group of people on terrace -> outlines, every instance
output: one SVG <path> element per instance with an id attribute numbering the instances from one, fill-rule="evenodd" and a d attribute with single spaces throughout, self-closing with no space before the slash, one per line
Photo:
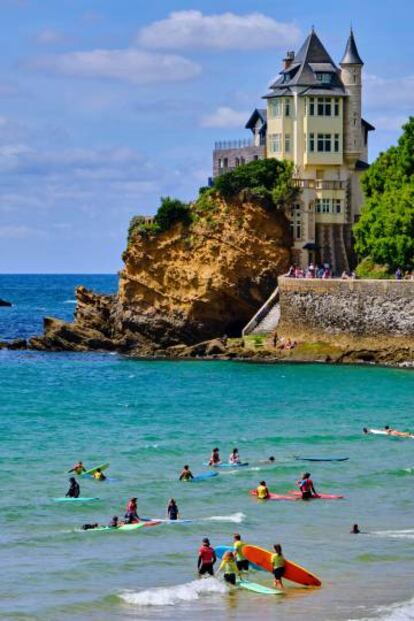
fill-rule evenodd
<path id="1" fill-rule="evenodd" d="M 310 278 L 308 279 L 316 278 L 327 279 L 332 277 L 330 266 L 328 264 L 324 264 L 319 266 L 311 262 L 306 269 L 306 270 L 296 265 L 291 265 L 288 272 L 285 276 L 292 278 Z"/>

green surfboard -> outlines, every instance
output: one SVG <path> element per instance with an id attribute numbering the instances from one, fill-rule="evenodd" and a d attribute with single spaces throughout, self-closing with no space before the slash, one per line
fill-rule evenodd
<path id="1" fill-rule="evenodd" d="M 76 498 L 70 497 L 60 497 L 51 499 L 55 502 L 61 502 L 74 503 L 79 502 L 77 503 L 87 502 L 98 501 L 101 499 L 97 497 L 80 497 Z"/>
<path id="2" fill-rule="evenodd" d="M 283 594 L 283 591 L 272 588 L 267 587 L 257 583 L 252 582 L 245 580 L 241 580 L 237 582 L 237 586 L 244 589 L 257 593 L 265 595 L 279 595 Z"/>
<path id="3" fill-rule="evenodd" d="M 99 469 L 103 472 L 105 470 L 109 467 L 110 464 L 109 463 L 105 463 L 92 468 L 87 470 L 79 476 L 92 475 Z"/>

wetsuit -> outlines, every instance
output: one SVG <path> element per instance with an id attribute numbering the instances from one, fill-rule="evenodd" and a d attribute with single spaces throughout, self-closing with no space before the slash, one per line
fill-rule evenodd
<path id="1" fill-rule="evenodd" d="M 169 520 L 173 520 L 174 521 L 178 519 L 178 509 L 177 505 L 173 504 L 169 504 L 167 509 L 168 515 Z"/>
<path id="2" fill-rule="evenodd" d="M 214 571 L 213 566 L 216 561 L 216 555 L 214 550 L 211 546 L 207 545 L 202 545 L 199 550 L 198 565 L 198 570 L 200 575 L 203 575 L 207 573 L 212 576 L 214 575 Z"/>
<path id="3" fill-rule="evenodd" d="M 66 495 L 66 497 L 74 498 L 78 498 L 80 494 L 80 489 L 79 484 L 75 481 L 71 483 L 68 491 Z"/>

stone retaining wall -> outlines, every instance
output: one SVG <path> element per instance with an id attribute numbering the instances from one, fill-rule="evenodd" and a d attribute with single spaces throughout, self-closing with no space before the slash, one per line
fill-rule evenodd
<path id="1" fill-rule="evenodd" d="M 324 333 L 328 335 L 345 334 L 355 337 L 375 337 L 379 336 L 390 337 L 414 337 L 414 281 L 379 280 L 297 279 L 283 277 L 278 280 L 280 296 L 281 319 L 279 325 L 281 330 L 290 331 Z"/>

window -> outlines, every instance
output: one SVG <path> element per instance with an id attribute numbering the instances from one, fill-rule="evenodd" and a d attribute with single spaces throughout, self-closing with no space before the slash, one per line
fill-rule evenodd
<path id="1" fill-rule="evenodd" d="M 334 150 L 335 152 L 339 152 L 339 134 L 335 134 L 334 137 Z"/>
<path id="2" fill-rule="evenodd" d="M 275 152 L 277 153 L 281 151 L 281 135 L 280 133 L 278 134 L 270 134 L 269 139 L 269 147 L 271 152 Z"/>
<path id="3" fill-rule="evenodd" d="M 281 102 L 279 99 L 275 99 L 270 101 L 270 116 L 273 117 L 280 117 L 281 115 Z"/>
<path id="4" fill-rule="evenodd" d="M 290 134 L 285 134 L 285 141 L 284 148 L 285 152 L 290 152 L 291 147 Z"/>
<path id="5" fill-rule="evenodd" d="M 331 134 L 318 134 L 317 137 L 317 151 L 320 152 L 331 152 Z"/>
<path id="6" fill-rule="evenodd" d="M 326 97 L 322 97 L 317 99 L 317 104 L 318 116 L 331 116 L 331 98 Z"/>
<path id="7" fill-rule="evenodd" d="M 341 199 L 336 199 L 325 198 L 321 199 L 316 199 L 316 213 L 321 213 L 325 214 L 329 213 L 336 214 L 340 214 L 342 211 L 342 203 Z"/>
<path id="8" fill-rule="evenodd" d="M 293 239 L 297 240 L 301 238 L 301 204 L 296 204 L 291 207 L 290 212 L 290 226 Z"/>
<path id="9" fill-rule="evenodd" d="M 309 114 L 310 116 L 314 116 L 315 112 L 315 105 L 314 98 L 312 97 L 310 98 L 309 99 Z"/>
<path id="10" fill-rule="evenodd" d="M 221 158 L 219 158 L 218 161 L 218 167 L 220 170 L 223 166 L 223 162 Z"/>
<path id="11" fill-rule="evenodd" d="M 329 84 L 331 81 L 331 74 L 329 73 L 317 73 L 316 76 L 317 79 L 324 84 Z"/>
<path id="12" fill-rule="evenodd" d="M 314 152 L 315 148 L 315 142 L 314 133 L 310 133 L 309 136 L 309 150 L 310 152 Z"/>
<path id="13" fill-rule="evenodd" d="M 339 98 L 335 98 L 334 101 L 334 112 L 335 116 L 339 116 Z"/>
<path id="14" fill-rule="evenodd" d="M 341 200 L 339 199 L 334 199 L 335 206 L 335 211 L 337 214 L 341 213 Z"/>
<path id="15" fill-rule="evenodd" d="M 224 158 L 223 161 L 223 166 L 224 168 L 228 168 L 228 158 Z"/>
<path id="16" fill-rule="evenodd" d="M 285 100 L 285 116 L 288 117 L 290 116 L 290 100 L 291 99 L 287 98 Z"/>

